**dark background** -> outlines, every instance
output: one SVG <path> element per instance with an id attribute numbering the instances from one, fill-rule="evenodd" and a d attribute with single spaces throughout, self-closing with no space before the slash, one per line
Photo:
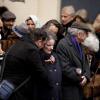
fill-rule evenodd
<path id="1" fill-rule="evenodd" d="M 73 5 L 74 6 L 76 11 L 79 9 L 84 8 L 88 11 L 88 19 L 91 21 L 93 21 L 98 13 L 100 13 L 100 0 L 61 0 L 61 7 L 68 5 Z"/>

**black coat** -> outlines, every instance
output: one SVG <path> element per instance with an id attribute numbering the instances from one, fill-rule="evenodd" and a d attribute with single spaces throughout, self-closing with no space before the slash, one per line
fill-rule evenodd
<path id="1" fill-rule="evenodd" d="M 45 69 L 47 70 L 49 79 L 50 81 L 50 86 L 48 86 L 45 84 L 43 84 L 39 83 L 37 87 L 37 95 L 38 93 L 37 98 L 36 100 L 61 100 L 61 69 L 57 55 L 55 53 L 51 54 L 55 57 L 56 60 L 55 63 L 51 64 L 52 63 L 45 62 L 45 60 L 49 59 L 51 55 L 49 55 L 43 52 L 43 51 L 39 52 L 41 53 L 41 58 Z"/>
<path id="2" fill-rule="evenodd" d="M 47 77 L 47 74 L 45 69 L 43 68 L 41 60 L 39 53 L 39 50 L 37 46 L 29 39 L 23 39 L 21 40 L 20 40 L 9 49 L 11 50 L 8 50 L 8 52 L 5 63 L 5 67 L 3 79 L 7 79 L 9 81 L 13 83 L 16 88 L 25 80 L 26 80 L 28 76 L 31 76 L 30 80 L 15 92 L 13 93 L 9 99 L 10 100 L 32 100 L 32 99 L 34 95 L 34 86 L 35 88 L 34 83 L 35 79 L 40 80 L 40 79 L 44 82 L 48 84 L 49 84 Z"/>
<path id="3" fill-rule="evenodd" d="M 64 39 L 62 39 L 59 43 L 57 47 L 57 51 L 62 67 L 62 89 L 63 87 L 62 91 L 62 95 L 63 99 L 61 100 L 82 100 L 82 95 L 83 97 L 82 91 L 82 87 L 80 85 L 80 78 L 77 74 L 75 70 L 77 68 L 81 68 L 82 70 L 82 75 L 83 73 L 84 77 L 85 75 L 88 80 L 90 76 L 90 72 L 88 64 L 85 58 L 84 52 L 83 55 L 83 59 L 80 58 L 79 53 L 76 52 L 76 50 L 71 41 L 71 38 L 69 34 L 67 34 Z"/>

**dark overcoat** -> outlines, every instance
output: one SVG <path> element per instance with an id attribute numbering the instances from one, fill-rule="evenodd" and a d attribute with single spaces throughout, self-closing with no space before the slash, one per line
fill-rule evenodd
<path id="1" fill-rule="evenodd" d="M 48 84 L 47 74 L 45 70 L 42 65 L 41 59 L 39 54 L 39 50 L 37 46 L 29 39 L 24 39 L 20 40 L 15 44 L 8 50 L 7 56 L 5 60 L 5 67 L 4 72 L 3 79 L 5 79 L 12 83 L 15 87 L 16 88 L 24 81 L 28 78 L 27 77 L 31 76 L 30 80 L 22 86 L 15 92 L 13 93 L 9 99 L 10 100 L 33 100 L 35 99 L 31 99 L 35 97 L 34 92 L 35 94 L 34 89 L 34 83 L 35 79 L 40 80 L 41 80 L 45 83 Z"/>
<path id="2" fill-rule="evenodd" d="M 62 98 L 63 96 L 62 100 L 83 100 L 82 87 L 80 85 L 80 78 L 77 74 L 75 70 L 77 69 L 75 68 L 81 68 L 82 70 L 82 75 L 83 73 L 84 77 L 85 75 L 88 80 L 90 76 L 90 72 L 88 64 L 86 58 L 85 60 L 85 56 L 83 52 L 83 56 L 82 60 L 81 57 L 80 57 L 78 52 L 76 52 L 76 50 L 73 44 L 72 43 L 70 34 L 68 33 L 65 37 L 65 38 L 60 41 L 57 47 L 57 53 L 59 57 L 61 63 L 62 69 L 62 76 L 63 74 L 62 79 Z"/>
<path id="3" fill-rule="evenodd" d="M 42 49 L 40 53 L 41 54 L 41 58 L 43 63 L 44 68 L 47 70 L 48 74 L 48 78 L 50 81 L 50 85 L 42 84 L 39 82 L 37 86 L 37 95 L 38 93 L 37 98 L 36 100 L 61 100 L 61 75 L 62 77 L 61 71 L 61 67 L 59 63 L 58 57 L 57 57 L 56 53 L 53 52 L 52 54 L 46 54 Z M 50 57 L 51 55 L 55 57 L 55 62 L 54 63 L 46 62 L 44 61 L 50 59 Z"/>

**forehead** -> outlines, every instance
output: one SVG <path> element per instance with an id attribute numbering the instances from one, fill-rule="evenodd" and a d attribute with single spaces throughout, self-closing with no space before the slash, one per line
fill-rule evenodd
<path id="1" fill-rule="evenodd" d="M 62 16 L 66 16 L 71 15 L 71 13 L 66 11 L 62 11 L 61 14 Z"/>
<path id="2" fill-rule="evenodd" d="M 6 21 L 6 19 L 2 21 L 7 22 L 14 22 L 16 20 L 14 19 L 7 19 Z"/>
<path id="3" fill-rule="evenodd" d="M 32 19 L 30 19 L 25 22 L 29 23 L 34 23 Z"/>
<path id="4" fill-rule="evenodd" d="M 50 39 L 46 41 L 46 44 L 54 43 L 56 41 L 54 39 Z"/>
<path id="5" fill-rule="evenodd" d="M 72 28 L 72 30 L 77 32 L 80 33 L 87 33 L 85 34 L 89 33 L 85 30 L 76 28 Z"/>

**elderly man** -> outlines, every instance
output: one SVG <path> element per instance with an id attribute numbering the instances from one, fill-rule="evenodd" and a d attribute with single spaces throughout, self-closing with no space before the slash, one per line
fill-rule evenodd
<path id="1" fill-rule="evenodd" d="M 71 5 L 67 6 L 66 6 L 62 8 L 60 18 L 61 16 L 61 22 L 64 28 L 64 32 L 63 35 L 65 36 L 67 32 L 67 27 L 68 29 L 69 25 L 70 27 L 73 22 L 75 17 L 75 10 L 73 6 Z"/>
<path id="2" fill-rule="evenodd" d="M 83 94 L 82 87 L 86 84 L 90 77 L 90 71 L 87 60 L 86 60 L 85 56 L 81 43 L 85 40 L 88 35 L 88 31 L 90 31 L 89 27 L 84 24 L 85 23 L 77 24 L 79 23 L 74 23 L 71 25 L 72 26 L 68 28 L 68 32 L 66 36 L 58 43 L 57 48 L 57 52 L 61 63 L 62 69 L 62 76 L 63 74 L 62 79 L 62 100 L 85 100 L 82 98 L 84 98 Z"/>

